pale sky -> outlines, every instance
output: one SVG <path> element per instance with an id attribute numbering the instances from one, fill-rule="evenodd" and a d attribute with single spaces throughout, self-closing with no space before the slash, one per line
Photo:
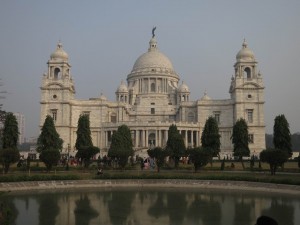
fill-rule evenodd
<path id="1" fill-rule="evenodd" d="M 69 61 L 72 66 L 71 71 L 75 84 L 76 98 L 83 99 L 100 96 L 101 91 L 110 100 L 115 100 L 115 92 L 121 81 L 126 79 L 136 59 L 147 50 L 152 28 L 156 26 L 156 37 L 159 49 L 171 60 L 176 71 L 180 77 L 190 88 L 192 101 L 201 98 L 206 89 L 208 95 L 214 99 L 230 99 L 229 88 L 236 54 L 241 48 L 244 37 L 254 53 L 265 84 L 265 117 L 267 133 L 272 133 L 275 115 L 284 114 L 289 122 L 292 134 L 300 130 L 300 0 L 253 0 L 249 1 L 233 0 L 185 0 L 154 0 L 150 1 L 136 0 L 119 1 L 113 0 L 84 1 L 80 0 L 22 1 L 0 0 L 0 76 L 3 84 L 0 91 L 7 91 L 6 99 L 0 99 L 3 110 L 23 113 L 26 119 L 26 138 L 39 136 L 40 104 L 40 89 L 43 73 L 47 71 L 47 62 L 60 39 L 64 49 L 69 55 Z"/>

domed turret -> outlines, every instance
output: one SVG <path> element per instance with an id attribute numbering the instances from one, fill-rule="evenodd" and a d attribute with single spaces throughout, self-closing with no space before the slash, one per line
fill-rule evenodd
<path id="1" fill-rule="evenodd" d="M 201 99 L 203 101 L 208 101 L 212 99 L 208 96 L 206 91 L 205 90 L 204 95 Z"/>
<path id="2" fill-rule="evenodd" d="M 236 60 L 239 62 L 240 61 L 255 61 L 255 57 L 253 52 L 252 50 L 248 48 L 246 40 L 244 38 L 244 41 L 242 45 L 242 49 L 238 52 L 236 56 Z"/>
<path id="3" fill-rule="evenodd" d="M 106 101 L 107 100 L 106 96 L 103 95 L 103 93 L 101 93 L 99 98 L 101 99 L 99 100 Z"/>
<path id="4" fill-rule="evenodd" d="M 126 85 L 122 79 L 121 83 L 118 88 L 116 92 L 120 92 L 125 93 L 123 92 L 128 92 L 128 89 Z"/>
<path id="5" fill-rule="evenodd" d="M 50 59 L 53 60 L 57 60 L 68 61 L 68 54 L 64 51 L 62 47 L 62 43 L 60 41 L 57 45 L 57 47 L 55 51 L 50 55 Z"/>
<path id="6" fill-rule="evenodd" d="M 178 92 L 186 93 L 190 93 L 189 88 L 183 81 L 182 83 L 178 89 Z"/>

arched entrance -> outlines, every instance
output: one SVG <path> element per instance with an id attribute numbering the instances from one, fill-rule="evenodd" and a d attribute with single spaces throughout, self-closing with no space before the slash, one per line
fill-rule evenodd
<path id="1" fill-rule="evenodd" d="M 156 139 L 155 132 L 150 132 L 148 136 L 148 145 L 151 149 L 152 148 L 156 146 Z"/>

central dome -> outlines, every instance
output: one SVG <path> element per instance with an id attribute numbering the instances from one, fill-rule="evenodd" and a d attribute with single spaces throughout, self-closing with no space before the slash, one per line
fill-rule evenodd
<path id="1" fill-rule="evenodd" d="M 157 43 L 154 37 L 150 40 L 149 44 L 150 46 L 147 52 L 141 55 L 136 61 L 131 72 L 132 73 L 140 72 L 153 71 L 165 72 L 174 73 L 173 65 L 172 64 L 168 57 L 159 51 L 157 47 Z"/>

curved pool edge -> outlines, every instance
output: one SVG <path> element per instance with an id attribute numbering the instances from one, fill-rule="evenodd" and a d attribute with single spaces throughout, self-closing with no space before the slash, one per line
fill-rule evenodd
<path id="1" fill-rule="evenodd" d="M 294 185 L 290 185 L 266 183 L 255 182 L 237 181 L 204 180 L 188 180 L 166 179 L 144 179 L 140 180 L 132 179 L 124 179 L 102 180 L 98 180 L 75 180 L 53 181 L 38 181 L 16 182 L 10 182 L 0 183 L 0 192 L 32 191 L 37 190 L 53 190 L 66 189 L 99 188 L 121 188 L 132 187 L 141 188 L 145 187 L 162 188 L 192 188 L 213 189 L 234 190 L 255 191 L 277 193 L 283 193 L 287 194 L 300 195 L 300 186 Z"/>

